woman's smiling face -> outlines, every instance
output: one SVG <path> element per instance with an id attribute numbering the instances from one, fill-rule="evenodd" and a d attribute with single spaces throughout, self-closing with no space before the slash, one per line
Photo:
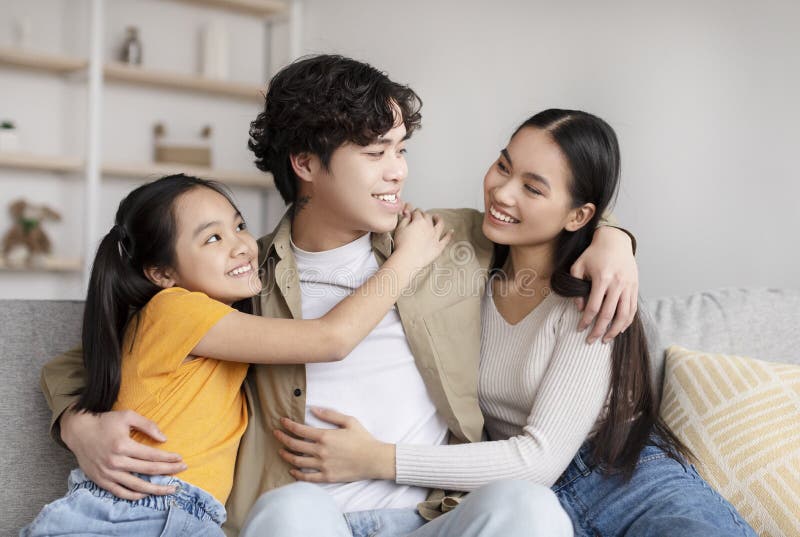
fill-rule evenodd
<path id="1" fill-rule="evenodd" d="M 483 233 L 495 243 L 513 246 L 532 246 L 545 244 L 554 240 L 569 222 L 572 211 L 572 197 L 569 190 L 570 169 L 560 149 L 547 131 L 533 127 L 525 127 L 515 134 L 486 173 L 484 180 L 484 193 L 485 213 L 483 223 Z"/>

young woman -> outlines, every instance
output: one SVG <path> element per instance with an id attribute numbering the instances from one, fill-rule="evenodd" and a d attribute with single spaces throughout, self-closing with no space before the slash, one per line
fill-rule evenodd
<path id="1" fill-rule="evenodd" d="M 223 535 L 220 527 L 226 517 L 224 505 L 231 489 L 238 445 L 247 423 L 248 411 L 242 387 L 249 363 L 300 363 L 342 360 L 382 319 L 411 280 L 414 272 L 436 259 L 449 240 L 449 233 L 443 235 L 443 223 L 418 211 L 402 216 L 396 236 L 396 251 L 364 285 L 319 320 L 292 320 L 265 318 L 236 311 L 231 305 L 260 291 L 256 242 L 226 191 L 216 183 L 182 175 L 169 176 L 135 189 L 121 202 L 112 230 L 102 239 L 94 261 L 85 308 L 82 338 L 88 383 L 77 404 L 77 411 L 100 413 L 110 410 L 130 410 L 157 422 L 169 440 L 158 446 L 182 453 L 186 468 L 176 476 L 141 477 L 173 488 L 173 494 L 124 501 L 100 487 L 78 469 L 71 472 L 68 495 L 44 507 L 34 522 L 20 532 L 22 536 L 56 535 Z M 134 431 L 133 438 L 151 446 L 156 444 L 145 435 Z"/>
<path id="2" fill-rule="evenodd" d="M 617 139 L 610 126 L 597 117 L 580 111 L 548 110 L 529 118 L 518 128 L 484 179 L 485 214 L 482 231 L 496 244 L 494 268 L 482 305 L 482 345 L 479 393 L 489 442 L 442 446 L 391 445 L 372 437 L 357 421 L 332 410 L 318 409 L 315 414 L 340 428 L 322 431 L 283 419 L 282 425 L 293 435 L 274 431 L 286 448 L 281 456 L 296 468 L 291 474 L 300 481 L 327 482 L 391 478 L 399 483 L 469 492 L 497 479 L 523 479 L 553 487 L 579 536 L 754 536 L 754 532 L 729 503 L 711 489 L 681 455 L 682 446 L 659 421 L 657 393 L 653 388 L 643 327 L 639 318 L 612 343 L 587 343 L 575 327 L 580 315 L 571 298 L 588 295 L 590 283 L 570 276 L 569 268 L 589 244 L 598 218 L 609 208 L 618 187 L 620 160 Z"/>

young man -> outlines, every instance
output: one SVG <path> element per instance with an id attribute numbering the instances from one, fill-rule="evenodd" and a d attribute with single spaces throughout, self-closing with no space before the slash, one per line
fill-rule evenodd
<path id="1" fill-rule="evenodd" d="M 379 526 L 386 535 L 532 535 L 571 534 L 571 526 L 550 491 L 529 483 L 501 482 L 469 495 L 463 506 L 427 524 L 414 508 L 430 491 L 377 480 L 321 487 L 294 482 L 278 452 L 281 447 L 273 435 L 282 417 L 320 425 L 311 408 L 327 406 L 356 417 L 382 440 L 421 443 L 479 441 L 483 423 L 477 400 L 477 378 L 480 344 L 480 298 L 493 247 L 481 234 L 481 214 L 472 210 L 448 210 L 440 212 L 455 235 L 448 250 L 417 280 L 414 293 L 399 299 L 397 307 L 342 363 L 299 366 L 252 366 L 246 387 L 252 415 L 240 445 L 234 486 L 227 505 L 229 534 L 255 535 L 372 535 Z M 271 81 L 264 110 L 251 125 L 251 144 L 258 168 L 272 173 L 283 199 L 292 206 L 274 231 L 259 241 L 263 289 L 254 302 L 255 313 L 275 317 L 311 318 L 321 316 L 377 269 L 392 250 L 391 234 L 403 205 L 400 195 L 407 172 L 404 154 L 407 139 L 420 124 L 418 95 L 368 65 L 343 57 L 324 55 L 303 59 L 283 69 Z M 132 426 L 160 440 L 157 425 L 130 412 L 93 415 L 68 411 L 85 382 L 79 348 L 55 359 L 43 369 L 43 386 L 54 413 L 53 430 L 75 454 L 82 469 L 94 481 L 123 499 L 170 492 L 138 478 L 132 473 L 167 474 L 182 471 L 181 457 L 132 442 L 128 434 Z M 594 304 L 607 297 L 591 338 L 602 335 L 619 303 L 621 307 L 606 337 L 612 337 L 629 323 L 631 293 L 635 297 L 635 265 L 628 236 L 615 228 L 599 228 L 593 245 L 574 271 L 581 276 L 586 269 L 596 288 L 587 304 L 586 324 L 600 308 Z M 620 281 L 632 274 L 632 285 L 611 284 L 607 274 Z"/>

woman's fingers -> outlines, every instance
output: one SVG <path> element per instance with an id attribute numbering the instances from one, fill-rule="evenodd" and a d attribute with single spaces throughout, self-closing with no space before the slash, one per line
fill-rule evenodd
<path id="1" fill-rule="evenodd" d="M 351 426 L 353 418 L 350 416 L 331 409 L 313 407 L 310 412 L 323 421 L 342 427 Z"/>
<path id="2" fill-rule="evenodd" d="M 325 431 L 321 429 L 314 428 L 306 425 L 295 422 L 287 418 L 281 418 L 280 422 L 283 427 L 294 435 L 298 437 L 317 442 L 321 439 L 322 435 Z"/>
<path id="3" fill-rule="evenodd" d="M 298 481 L 303 481 L 313 483 L 321 483 L 328 482 L 323 478 L 323 474 L 320 472 L 303 472 L 299 470 L 293 468 L 288 472 Z"/>
<path id="4" fill-rule="evenodd" d="M 279 430 L 274 430 L 274 434 L 278 440 L 280 442 L 288 449 L 296 453 L 315 456 L 317 455 L 317 444 L 292 437 Z"/>
<path id="5" fill-rule="evenodd" d="M 319 470 L 321 464 L 320 460 L 315 457 L 303 456 L 294 454 L 284 449 L 279 449 L 279 456 L 285 461 L 296 468 L 301 469 Z"/>

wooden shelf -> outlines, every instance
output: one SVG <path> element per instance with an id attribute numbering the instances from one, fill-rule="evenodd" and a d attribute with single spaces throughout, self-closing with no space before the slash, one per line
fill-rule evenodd
<path id="1" fill-rule="evenodd" d="M 166 175 L 182 173 L 208 179 L 213 179 L 231 186 L 240 186 L 267 189 L 275 188 L 272 175 L 260 172 L 243 172 L 191 166 L 179 164 L 145 163 L 105 163 L 102 168 L 103 174 L 110 177 L 123 178 L 146 179 L 153 180 Z"/>
<path id="2" fill-rule="evenodd" d="M 42 266 L 25 266 L 19 267 L 6 265 L 5 260 L 0 257 L 0 273 L 4 272 L 23 273 L 35 273 L 39 272 L 50 273 L 80 273 L 82 270 L 82 262 L 78 259 L 48 258 L 42 259 Z"/>
<path id="3" fill-rule="evenodd" d="M 81 159 L 72 157 L 54 156 L 39 155 L 26 153 L 0 153 L 0 168 L 6 168 L 37 171 L 43 171 L 63 173 L 73 173 L 82 170 L 83 164 Z"/>
<path id="4" fill-rule="evenodd" d="M 265 89 L 261 85 L 205 78 L 197 76 L 161 71 L 150 70 L 117 62 L 112 62 L 104 65 L 104 76 L 108 81 L 129 83 L 173 89 L 206 93 L 240 99 L 252 100 L 256 102 L 263 102 Z M 61 74 L 69 74 L 86 69 L 89 62 L 85 59 L 63 55 L 42 53 L 10 48 L 0 48 L 0 65 Z"/>
<path id="5" fill-rule="evenodd" d="M 177 164 L 151 163 L 117 163 L 107 163 L 102 166 L 102 173 L 112 178 L 156 179 L 162 176 L 181 173 L 219 181 L 228 185 L 267 189 L 274 188 L 274 182 L 271 175 L 266 173 L 215 169 Z M 20 153 L 0 153 L 0 168 L 67 173 L 73 173 L 83 170 L 84 164 L 81 159 L 70 157 L 58 157 Z"/>
<path id="6" fill-rule="evenodd" d="M 262 102 L 264 98 L 265 88 L 259 85 L 210 79 L 190 75 L 180 74 L 163 71 L 156 71 L 120 63 L 109 63 L 104 66 L 104 75 L 108 81 L 121 82 L 153 86 L 165 88 L 206 93 Z"/>
<path id="7" fill-rule="evenodd" d="M 85 69 L 89 62 L 85 59 L 58 54 L 44 53 L 12 48 L 0 48 L 0 65 L 4 65 L 17 67 L 34 70 L 51 72 L 58 74 L 67 74 L 79 71 Z"/>
<path id="8" fill-rule="evenodd" d="M 285 1 L 277 0 L 174 0 L 186 3 L 208 6 L 261 17 L 266 17 L 283 14 L 288 12 L 288 5 Z"/>

